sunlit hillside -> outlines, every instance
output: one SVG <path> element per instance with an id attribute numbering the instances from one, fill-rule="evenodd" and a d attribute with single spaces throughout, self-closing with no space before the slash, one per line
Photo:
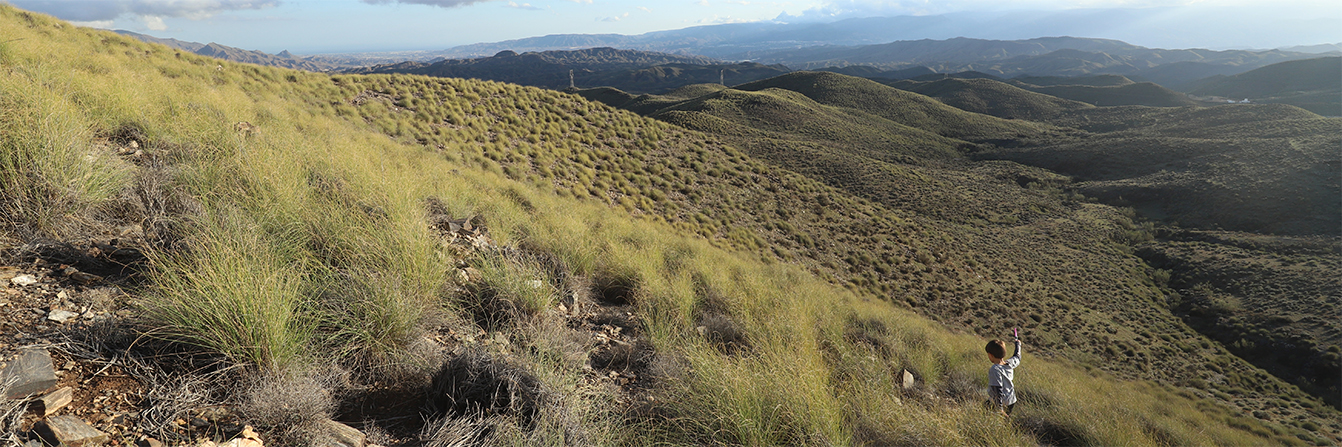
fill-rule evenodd
<path id="1" fill-rule="evenodd" d="M 1120 445 L 1326 445 L 1339 440 L 1338 412 L 1194 331 L 1169 312 L 1164 278 L 1133 254 L 1133 244 L 1150 236 L 1127 212 L 1060 190 L 1061 176 L 1010 162 L 972 163 L 963 152 L 994 139 L 1055 135 L 1071 130 L 966 113 L 924 97 L 873 83 L 850 86 L 865 96 L 830 96 L 831 84 L 785 94 L 760 86 L 720 92 L 724 106 L 748 99 L 833 116 L 861 117 L 876 130 L 937 145 L 906 144 L 907 169 L 885 159 L 874 165 L 947 197 L 948 206 L 923 210 L 783 165 L 737 135 L 688 129 L 564 93 L 493 82 L 400 75 L 327 75 L 220 61 L 0 6 L 0 263 L 40 283 L 7 285 L 6 330 L 17 346 L 36 334 L 68 370 L 74 405 L 58 414 L 81 417 L 125 445 L 147 436 L 174 443 L 230 438 L 250 424 L 269 445 L 323 445 L 333 439 L 330 419 L 355 427 L 379 445 Z M 984 342 L 1022 326 L 1026 358 L 1016 377 L 1021 403 L 1009 419 L 986 409 Z M 109 419 L 91 416 L 109 403 L 95 398 L 100 365 L 143 396 Z M 30 439 L 44 415 L 4 407 L 0 430 Z M 953 211 L 957 193 L 968 203 L 986 203 L 982 193 L 1023 205 L 983 213 Z M 94 311 L 67 325 L 32 313 L 66 304 Z M 801 146 L 833 158 L 847 151 L 819 133 Z M 142 258 L 112 266 L 131 250 Z M 963 177 L 974 187 L 950 193 Z M 790 138 L 760 124 L 770 138 Z"/>

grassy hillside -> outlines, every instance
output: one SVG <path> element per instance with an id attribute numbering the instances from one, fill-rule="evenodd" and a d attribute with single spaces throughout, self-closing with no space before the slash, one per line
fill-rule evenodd
<path id="1" fill-rule="evenodd" d="M 1041 283 L 1043 290 L 1062 290 L 1057 297 L 1080 293 L 1092 298 L 1098 283 L 1073 290 L 1068 283 L 1098 281 L 1116 276 L 1112 273 L 1089 277 L 1070 277 L 1058 283 L 1054 271 L 1079 260 L 1060 251 L 1048 251 L 1049 247 L 1079 249 L 1098 242 L 1093 239 L 1059 240 L 1021 239 L 1023 233 L 1002 231 L 1001 225 L 1047 234 L 1057 234 L 1053 223 L 1089 221 L 1071 213 L 1077 199 L 1054 188 L 1069 188 L 1068 180 L 1048 172 L 1010 164 L 956 164 L 953 158 L 934 159 L 907 157 L 913 164 L 899 164 L 901 158 L 870 155 L 868 143 L 851 144 L 848 138 L 825 139 L 812 135 L 779 136 L 787 129 L 801 129 L 824 110 L 804 107 L 804 101 L 777 88 L 759 91 L 776 99 L 761 111 L 748 114 L 750 101 L 726 102 L 731 97 L 748 98 L 752 95 L 721 95 L 728 91 L 717 87 L 694 91 L 703 95 L 702 100 L 642 96 L 635 100 L 603 90 L 590 91 L 593 98 L 615 98 L 628 104 L 673 107 L 695 106 L 693 111 L 662 112 L 656 107 L 638 109 L 659 118 L 735 138 L 750 154 L 892 208 L 914 212 L 920 216 L 943 219 L 937 231 L 974 246 L 949 250 L 994 253 L 996 261 L 981 265 L 971 262 L 969 270 L 1004 267 L 1001 260 L 1023 256 L 1044 261 L 1045 268 L 1028 267 L 1026 275 Z M 966 296 L 958 289 L 941 290 L 938 286 L 931 297 L 909 302 L 935 318 L 955 317 L 991 298 Z M 1040 303 L 1038 318 L 1044 322 L 1067 318 L 1054 303 Z M 1079 336 L 1065 341 L 1072 344 L 1104 339 L 1104 335 L 1078 326 Z M 950 228 L 946 222 L 958 222 L 989 236 L 967 236 Z M 1120 222 L 1120 227 L 1131 237 L 1142 238 L 1143 230 Z M 1168 340 L 1142 339 L 1158 353 Z M 1121 309 L 1144 310 L 1150 305 L 1130 305 L 1104 311 L 1124 313 Z M 886 257 L 876 252 L 871 258 L 878 271 Z M 1024 246 L 1046 250 L 1027 254 L 1015 252 Z M 1140 325 L 1150 327 L 1154 315 L 1142 315 Z M 1084 223 L 1067 234 L 1094 230 Z M 957 278 L 936 278 L 933 283 L 957 282 Z M 1190 126 L 1204 125 L 1215 120 L 1189 121 Z M 1108 258 L 1087 249 L 1087 257 Z M 960 195 L 945 195 L 949 184 Z M 734 104 L 705 106 L 711 100 Z M 842 91 L 828 91 L 825 95 L 840 96 Z M 1244 116 L 1236 118 L 1251 122 L 1258 118 Z M 1163 367 L 1166 371 L 1184 368 L 1172 365 Z M 874 283 L 881 286 L 884 277 L 876 276 Z M 1056 140 L 1067 141 L 1070 137 L 1060 134 Z M 777 129 L 764 135 L 758 129 Z M 1234 121 L 1231 117 L 1222 116 L 1222 121 Z M 857 132 L 861 126 L 845 127 Z M 1024 298 L 1031 302 L 1044 297 Z M 792 98 L 791 105 L 781 98 Z"/>
<path id="2" fill-rule="evenodd" d="M 408 76 L 333 76 L 222 62 L 0 6 L 0 155 L 6 262 L 36 264 L 20 246 L 46 238 L 78 244 L 116 238 L 147 253 L 150 267 L 109 306 L 133 306 L 116 337 L 102 336 L 90 352 L 153 364 L 169 353 L 194 352 L 218 362 L 206 368 L 222 403 L 265 432 L 272 446 L 320 442 L 319 419 L 332 416 L 380 434 L 385 444 L 733 444 L 1296 444 L 1336 440 L 1335 413 L 1204 339 L 1151 304 L 1164 296 L 1120 240 L 1130 222 L 1115 209 L 1020 188 L 1018 176 L 999 181 L 1067 211 L 1031 224 L 959 224 L 887 207 L 754 159 L 723 137 L 690 131 L 557 92 L 490 82 Z M 1015 323 L 1026 327 L 1028 366 L 1017 375 L 1023 403 L 1010 421 L 983 410 L 983 341 Z M 193 409 L 170 399 L 145 399 L 128 424 L 152 432 Z M 1299 403 L 1261 422 L 1239 410 L 1263 403 L 1268 392 Z M 1223 383 L 1195 383 L 1206 364 L 1234 370 Z M 372 402 L 412 402 L 398 413 L 368 412 Z M 917 379 L 909 390 L 896 385 L 905 369 Z M 901 308 L 907 302 L 941 323 Z M 76 298 L 88 291 L 68 282 Z"/>
<path id="3" fill-rule="evenodd" d="M 946 104 L 966 111 L 1010 119 L 1021 119 L 1037 121 L 1057 116 L 1069 111 L 1095 107 L 1089 104 L 1033 92 L 1001 82 L 987 79 L 947 79 L 933 82 L 900 81 L 887 84 L 893 87 L 917 93 L 934 98 Z"/>
<path id="4" fill-rule="evenodd" d="M 995 192 L 1003 182 L 1021 178 L 1047 183 L 1060 181 L 1058 177 L 1045 172 L 1009 166 L 983 166 L 970 170 L 963 166 L 963 153 L 976 145 L 903 125 L 864 111 L 821 104 L 790 90 L 771 88 L 755 92 L 727 89 L 712 84 L 682 88 L 668 95 L 631 97 L 603 89 L 578 91 L 582 96 L 642 113 L 685 127 L 730 137 L 749 154 L 819 180 L 831 186 L 899 210 L 960 222 L 978 222 L 1034 219 L 1045 209 L 1057 209 L 1057 204 L 1040 203 L 1039 194 L 1007 195 Z"/>

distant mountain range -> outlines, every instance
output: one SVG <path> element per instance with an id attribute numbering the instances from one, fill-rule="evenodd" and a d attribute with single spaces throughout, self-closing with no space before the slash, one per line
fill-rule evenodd
<path id="1" fill-rule="evenodd" d="M 977 71 L 1003 77 L 1026 75 L 1047 76 L 1076 76 L 1106 73 L 1123 75 L 1133 79 L 1154 82 L 1176 90 L 1195 80 L 1210 76 L 1235 74 L 1279 62 L 1320 57 L 1314 53 L 1271 50 L 1257 52 L 1241 50 L 1218 51 L 1195 49 L 1171 50 L 1146 48 L 1115 40 L 1066 37 L 1050 37 L 1009 41 L 957 38 L 942 40 L 901 41 L 856 47 L 827 46 L 763 53 L 753 60 L 761 63 L 782 64 L 795 69 L 813 69 L 838 66 L 863 65 L 886 69 L 902 69 L 921 66 L 943 73 Z"/>
<path id="2" fill-rule="evenodd" d="M 705 57 L 609 48 L 592 48 L 580 50 L 518 53 L 506 50 L 490 57 L 446 60 L 431 63 L 409 62 L 373 66 L 347 70 L 352 73 L 401 73 L 433 76 L 484 79 L 562 90 L 570 85 L 584 87 L 611 86 L 633 92 L 660 92 L 691 84 L 718 82 L 737 84 L 775 76 L 792 71 L 784 67 L 750 63 L 728 63 Z"/>
<path id="3" fill-rule="evenodd" d="M 113 32 L 151 43 L 160 44 L 201 55 L 232 61 L 311 71 L 327 71 L 339 67 L 329 63 L 295 56 L 286 50 L 277 55 L 273 55 L 259 51 L 242 49 L 214 43 L 203 44 L 168 38 L 160 38 L 124 30 L 117 30 Z"/>
<path id="4" fill-rule="evenodd" d="M 379 64 L 386 64 L 407 61 L 431 61 L 442 60 L 441 52 L 410 51 L 398 52 L 330 54 L 298 56 L 286 51 L 274 55 L 260 51 L 244 49 L 213 43 L 206 44 L 169 38 L 161 38 L 124 30 L 115 30 L 114 32 L 146 42 L 165 45 L 169 47 L 193 53 L 231 61 L 311 71 L 326 71 Z"/>
<path id="5" fill-rule="evenodd" d="M 220 59 L 314 71 L 343 71 L 357 73 L 400 73 L 483 79 L 556 89 L 607 86 L 634 93 L 664 93 L 685 85 L 708 83 L 735 85 L 780 75 L 795 70 L 820 70 L 873 79 L 931 81 L 948 78 L 990 78 L 996 80 L 1027 77 L 1018 88 L 1095 105 L 1179 106 L 1194 103 L 1178 92 L 1195 92 L 1202 96 L 1224 96 L 1293 104 L 1327 115 L 1336 115 L 1338 78 L 1319 71 L 1337 62 L 1303 64 L 1237 80 L 1236 75 L 1279 63 L 1342 56 L 1341 44 L 1292 47 L 1296 50 L 1253 50 L 1151 49 L 1112 39 L 1054 37 L 1008 40 L 965 38 L 906 40 L 866 45 L 841 45 L 945 28 L 950 16 L 853 19 L 825 24 L 758 23 L 697 27 L 636 35 L 557 35 L 459 47 L 440 52 L 296 56 L 286 51 L 276 55 L 225 46 L 158 38 L 124 30 L 117 33 Z M 1250 89 L 1277 84 L 1295 86 L 1301 82 L 1313 82 L 1334 88 L 1300 87 L 1291 92 L 1260 92 L 1244 94 L 1235 88 Z M 446 60 L 435 55 L 470 55 L 493 49 L 493 56 Z M 729 60 L 752 59 L 745 62 L 726 62 L 712 56 L 725 54 Z M 1105 85 L 1081 85 L 1083 77 Z M 1236 81 L 1246 87 L 1227 87 Z"/>
<path id="6" fill-rule="evenodd" d="M 1162 42 L 1166 48 L 1194 48 L 1212 41 L 1235 42 L 1234 36 L 1253 34 L 1268 17 L 1246 12 L 1244 7 L 1224 6 L 1213 8 L 1137 8 L 1081 9 L 1061 11 L 985 11 L 932 15 L 859 18 L 820 23 L 759 22 L 702 26 L 632 35 L 606 34 L 560 34 L 458 46 L 445 50 L 444 57 L 455 58 L 486 56 L 505 50 L 528 52 L 606 47 L 702 55 L 727 60 L 754 60 L 767 53 L 821 46 L 861 46 L 922 39 L 943 40 L 964 37 L 988 40 L 1009 40 L 1030 39 L 1042 36 L 1102 36 L 1127 41 Z M 1298 20 L 1286 41 L 1305 42 L 1333 41 L 1338 38 L 1335 24 L 1324 21 Z M 1313 47 L 1294 51 L 1315 53 L 1339 50 Z M 1108 51 L 1095 48 L 1072 48 L 1087 51 Z M 1210 36 L 1230 36 L 1219 40 Z"/>

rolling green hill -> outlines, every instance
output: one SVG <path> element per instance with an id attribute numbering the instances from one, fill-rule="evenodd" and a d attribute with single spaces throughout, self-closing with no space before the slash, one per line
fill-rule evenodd
<path id="1" fill-rule="evenodd" d="M 1071 77 L 1057 76 L 1019 76 L 1012 78 L 1012 80 L 1038 86 L 1077 85 L 1084 85 L 1098 87 L 1121 86 L 1135 83 L 1124 76 L 1108 74 L 1100 75 Z"/>
<path id="2" fill-rule="evenodd" d="M 1054 96 L 1033 92 L 1002 82 L 986 79 L 947 79 L 933 82 L 901 81 L 886 84 L 893 87 L 931 97 L 952 106 L 966 111 L 1010 119 L 1041 120 L 1054 117 L 1070 111 L 1095 107 L 1090 104 L 1064 99 Z"/>
<path id="3" fill-rule="evenodd" d="M 1342 116 L 1342 69 L 1342 57 L 1325 57 L 1313 59 L 1278 63 L 1232 76 L 1218 76 L 1199 81 L 1190 94 L 1205 96 L 1214 96 L 1236 99 L 1250 99 L 1255 102 L 1279 103 L 1294 105 L 1325 116 Z"/>
<path id="4" fill-rule="evenodd" d="M 744 62 L 732 64 L 724 63 L 702 65 L 680 64 L 665 64 L 626 70 L 595 72 L 582 77 L 579 86 L 606 86 L 636 92 L 661 93 L 688 85 L 723 82 L 729 85 L 773 77 L 791 71 L 784 67 Z"/>
<path id="5" fill-rule="evenodd" d="M 824 72 L 796 72 L 760 81 L 739 85 L 735 89 L 749 91 L 777 88 L 797 92 L 821 104 L 864 111 L 894 122 L 947 137 L 973 141 L 1009 138 L 1022 138 L 1044 132 L 1047 127 L 1032 123 L 1016 122 L 989 116 L 967 113 L 922 95 L 907 92 L 865 79 Z"/>
<path id="6" fill-rule="evenodd" d="M 271 445 L 318 443 L 327 417 L 409 444 L 777 445 L 1005 444 L 1292 444 L 1336 442 L 1336 412 L 1195 332 L 1168 310 L 1160 276 L 1131 252 L 1144 230 L 1122 211 L 1062 192 L 1063 177 L 1009 162 L 971 162 L 955 138 L 1053 137 L 1058 128 L 966 113 L 924 97 L 862 80 L 804 75 L 743 89 L 687 88 L 661 100 L 603 90 L 601 96 L 643 104 L 667 102 L 666 113 L 719 119 L 722 131 L 687 130 L 563 93 L 494 82 L 398 75 L 326 75 L 218 61 L 0 6 L 0 201 L 5 264 L 25 267 L 43 264 L 22 248 L 40 240 L 136 246 L 151 267 L 118 284 L 117 298 L 97 301 L 114 318 L 106 326 L 65 326 L 80 354 L 134 364 L 121 380 L 150 383 L 173 367 L 178 399 L 145 399 L 119 422 L 177 442 L 191 438 L 166 428 L 204 408 L 223 408 L 262 431 Z M 757 149 L 792 147 L 837 161 L 854 152 L 841 129 L 821 129 L 837 116 L 909 141 L 870 151 L 873 182 L 897 174 L 946 197 L 942 206 L 907 210 L 826 184 L 825 173 L 799 174 Z M 983 409 L 983 341 L 1017 325 L 1025 329 L 1029 367 L 1017 373 L 1022 402 L 1009 420 Z M 967 207 L 996 204 L 1005 213 L 992 220 L 965 217 Z M 795 143 L 779 120 L 814 119 Z M 738 132 L 790 137 L 753 147 Z M 900 152 L 914 162 L 905 169 L 874 157 Z M 1289 401 L 1257 419 L 1250 410 Z M 90 291 L 61 278 L 79 300 Z M 190 394 L 203 385 L 219 396 Z"/>
<path id="7" fill-rule="evenodd" d="M 1157 107 L 1175 107 L 1196 105 L 1194 100 L 1189 99 L 1186 95 L 1149 82 L 1109 86 L 1065 85 L 1037 86 L 1013 80 L 1012 84 L 1026 90 L 1099 106 L 1124 106 L 1135 105 Z"/>

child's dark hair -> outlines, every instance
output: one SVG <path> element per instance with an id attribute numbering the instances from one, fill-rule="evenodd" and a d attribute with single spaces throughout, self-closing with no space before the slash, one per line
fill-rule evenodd
<path id="1" fill-rule="evenodd" d="M 996 358 L 1005 358 L 1006 350 L 1005 342 L 995 339 L 988 342 L 985 348 L 986 352 Z"/>

